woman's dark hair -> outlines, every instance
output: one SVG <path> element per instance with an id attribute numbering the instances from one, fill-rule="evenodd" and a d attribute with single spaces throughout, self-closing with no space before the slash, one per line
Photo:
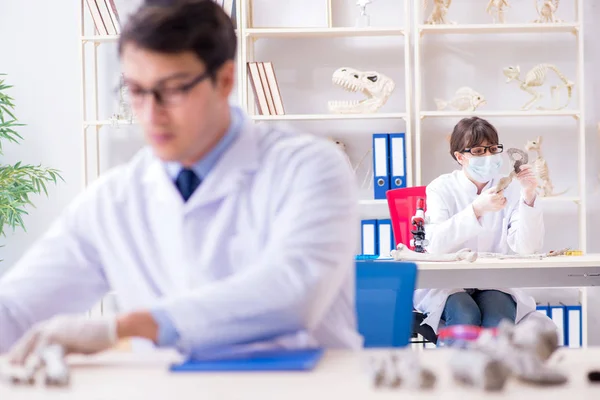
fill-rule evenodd
<path id="1" fill-rule="evenodd" d="M 191 51 L 204 63 L 208 72 L 214 80 L 217 71 L 226 61 L 235 59 L 237 40 L 232 20 L 222 8 L 212 0 L 147 0 L 131 15 L 123 28 L 119 39 L 118 50 L 120 56 L 126 43 L 133 43 L 142 48 L 153 51 L 172 54 Z"/>
<path id="2" fill-rule="evenodd" d="M 451 135 L 450 142 L 450 155 L 456 160 L 455 152 L 461 152 L 466 149 L 479 145 L 486 141 L 491 145 L 499 144 L 499 140 L 497 130 L 487 120 L 477 117 L 472 117 L 468 118 L 464 118 L 456 124 Z"/>

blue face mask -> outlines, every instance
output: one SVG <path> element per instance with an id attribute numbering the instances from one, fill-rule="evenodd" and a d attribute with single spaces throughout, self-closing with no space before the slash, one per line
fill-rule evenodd
<path id="1" fill-rule="evenodd" d="M 500 172 L 503 162 L 502 158 L 500 154 L 496 154 L 488 156 L 474 157 L 469 158 L 466 170 L 471 177 L 478 182 L 485 183 L 489 181 Z"/>

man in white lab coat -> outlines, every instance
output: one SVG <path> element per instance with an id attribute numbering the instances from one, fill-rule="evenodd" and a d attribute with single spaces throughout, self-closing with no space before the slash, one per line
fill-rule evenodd
<path id="1" fill-rule="evenodd" d="M 62 344 L 70 353 L 93 353 L 109 349 L 122 338 L 143 338 L 160 347 L 166 346 L 202 356 L 252 346 L 308 347 L 313 346 L 355 348 L 363 344 L 356 328 L 354 305 L 354 257 L 358 231 L 357 195 L 353 173 L 341 150 L 328 140 L 253 124 L 238 108 L 228 105 L 235 74 L 236 35 L 231 20 L 214 1 L 184 1 L 172 6 L 142 6 L 123 28 L 118 47 L 124 76 L 136 117 L 143 128 L 148 145 L 129 162 L 106 173 L 74 200 L 47 232 L 0 281 L 0 352 L 9 351 L 9 358 L 17 364 L 48 343 Z M 115 291 L 122 314 L 92 318 L 82 314 L 110 290 Z"/>

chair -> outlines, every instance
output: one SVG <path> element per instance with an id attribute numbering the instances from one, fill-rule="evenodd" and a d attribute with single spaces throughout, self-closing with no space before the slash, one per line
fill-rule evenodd
<path id="1" fill-rule="evenodd" d="M 417 199 L 422 198 L 426 199 L 426 186 L 411 187 L 388 190 L 386 194 L 391 221 L 395 244 L 402 243 L 410 248 L 414 250 L 414 246 L 410 243 L 412 236 L 411 231 L 413 227 L 411 220 L 416 212 Z M 413 319 L 412 338 L 415 339 L 420 335 L 426 340 L 423 341 L 413 340 L 413 343 L 424 343 L 428 342 L 437 343 L 437 336 L 432 328 L 427 325 L 420 325 L 425 318 L 425 315 L 413 309 Z M 424 212 L 427 208 L 425 201 Z"/>
<path id="2" fill-rule="evenodd" d="M 412 326 L 412 303 L 417 274 L 417 265 L 411 262 L 400 263 L 380 262 L 368 260 L 357 260 L 356 265 L 356 307 L 359 333 L 364 337 L 364 347 L 403 347 L 409 345 Z"/>

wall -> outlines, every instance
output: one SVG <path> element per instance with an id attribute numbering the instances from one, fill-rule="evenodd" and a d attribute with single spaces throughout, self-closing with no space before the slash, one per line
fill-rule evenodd
<path id="1" fill-rule="evenodd" d="M 50 197 L 33 198 L 36 207 L 25 220 L 29 233 L 17 232 L 2 239 L 0 273 L 11 266 L 83 187 L 79 46 L 79 1 L 50 2 L 42 0 L 22 0 L 0 2 L 1 71 L 7 73 L 17 105 L 17 115 L 26 126 L 21 131 L 26 140 L 20 145 L 5 144 L 4 162 L 22 161 L 41 164 L 62 170 L 66 182 L 50 189 Z M 357 98 L 331 85 L 331 72 L 342 66 L 376 70 L 390 75 L 399 85 L 383 112 L 404 110 L 403 81 L 403 47 L 401 38 L 344 38 L 317 41 L 313 39 L 261 39 L 257 44 L 257 59 L 274 61 L 287 113 L 326 112 L 327 100 Z M 543 45 L 530 42 L 536 35 L 510 38 L 520 45 L 511 46 L 503 37 L 477 38 L 427 38 L 423 73 L 429 108 L 433 97 L 450 97 L 457 85 L 469 84 L 487 95 L 490 109 L 509 104 L 522 104 L 525 98 L 516 87 L 506 86 L 498 73 L 499 67 L 519 62 L 524 70 L 542 59 L 551 59 L 563 66 L 564 72 L 574 77 L 574 53 L 567 44 L 574 39 L 566 35 L 545 37 Z M 600 233 L 598 175 L 600 167 L 596 157 L 598 146 L 596 123 L 600 119 L 597 94 L 600 90 L 597 69 L 600 62 L 600 47 L 593 43 L 600 33 L 600 27 L 594 24 L 599 5 L 595 2 L 585 0 L 586 92 L 588 231 L 588 251 L 600 253 L 600 244 L 594 240 Z M 492 120 L 499 128 L 507 144 L 517 146 L 534 135 L 543 134 L 547 140 L 544 149 L 557 190 L 569 187 L 575 166 L 574 122 L 567 119 L 543 119 L 504 118 Z M 338 137 L 346 142 L 352 160 L 357 162 L 370 144 L 370 133 L 406 129 L 403 120 L 335 122 L 331 121 L 293 122 L 293 126 L 321 135 Z M 321 27 L 325 21 L 323 15 L 311 20 L 326 4 L 326 0 L 293 0 L 275 3 L 269 0 L 254 0 L 256 21 L 264 25 L 302 24 Z M 101 170 L 127 160 L 143 142 L 140 133 L 135 127 L 104 127 L 100 130 Z M 425 121 L 427 159 L 423 183 L 454 167 L 447 154 L 445 136 L 456 121 L 452 120 Z M 575 208 L 564 204 L 547 204 L 547 248 L 556 248 L 572 242 L 577 233 Z M 101 99 L 100 118 L 107 119 L 116 109 L 113 90 L 118 80 L 118 64 L 114 44 L 103 44 L 98 49 Z M 375 0 L 369 7 L 373 26 L 390 26 L 403 19 L 403 4 L 394 0 Z M 481 1 L 472 0 L 461 3 L 454 1 L 449 18 L 487 21 Z M 354 2 L 333 0 L 335 25 L 352 26 L 356 14 Z M 533 17 L 530 2 L 514 2 L 506 18 L 525 20 Z M 468 82 L 449 81 L 455 69 L 463 68 L 473 79 Z M 138 2 L 123 0 L 118 2 L 119 9 L 132 10 Z M 364 207 L 365 215 L 380 215 L 386 210 L 376 207 Z M 564 1 L 560 8 L 567 10 L 570 4 Z M 91 56 L 93 49 L 89 47 L 85 55 Z M 365 198 L 371 193 L 367 187 L 364 192 Z M 526 8 L 529 15 L 520 14 Z"/>

